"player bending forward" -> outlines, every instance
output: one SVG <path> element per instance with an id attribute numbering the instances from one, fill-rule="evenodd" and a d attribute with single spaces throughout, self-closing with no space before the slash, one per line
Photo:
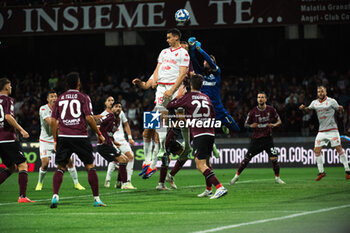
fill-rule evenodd
<path id="1" fill-rule="evenodd" d="M 215 132 L 214 128 L 205 128 L 203 127 L 199 128 L 196 123 L 195 127 L 191 128 L 191 132 L 193 135 L 193 151 L 197 168 L 204 176 L 206 180 L 207 190 L 211 189 L 213 184 L 217 189 L 214 195 L 210 194 L 206 195 L 212 197 L 209 199 L 217 199 L 227 194 L 227 190 L 222 185 L 216 177 L 211 168 L 208 167 L 208 162 L 211 155 L 215 137 Z M 191 118 L 197 121 L 215 120 L 215 113 L 214 108 L 208 96 L 199 91 L 203 84 L 203 77 L 200 75 L 194 75 L 191 79 L 190 83 L 191 87 L 191 92 L 184 96 L 179 96 L 185 92 L 180 93 L 178 97 L 172 101 L 167 105 L 167 109 L 175 109 L 182 106 L 185 109 L 186 115 L 191 115 Z"/>
<path id="2" fill-rule="evenodd" d="M 253 129 L 253 133 L 251 141 L 247 152 L 244 159 L 240 164 L 236 174 L 230 182 L 230 186 L 231 185 L 236 183 L 240 175 L 247 166 L 252 158 L 256 155 L 265 150 L 268 154 L 271 162 L 272 162 L 273 168 L 275 175 L 275 182 L 279 184 L 285 184 L 284 180 L 281 180 L 279 175 L 280 167 L 278 160 L 278 153 L 274 146 L 272 135 L 272 129 L 282 124 L 279 116 L 276 110 L 272 106 L 266 105 L 267 100 L 265 92 L 258 92 L 257 99 L 258 105 L 251 110 L 248 115 L 245 123 L 245 127 Z"/>
<path id="3" fill-rule="evenodd" d="M 316 181 L 320 180 L 326 175 L 323 164 L 323 159 L 321 155 L 321 151 L 323 146 L 327 146 L 330 141 L 331 147 L 335 147 L 339 155 L 340 160 L 344 166 L 346 175 L 345 176 L 346 180 L 350 179 L 350 172 L 347 157 L 342 149 L 340 137 L 337 125 L 334 116 L 336 111 L 343 113 L 344 111 L 343 107 L 339 105 L 336 100 L 327 96 L 327 89 L 323 86 L 318 86 L 317 93 L 318 99 L 312 101 L 310 105 L 307 107 L 302 104 L 299 109 L 305 112 L 312 110 L 316 111 L 319 122 L 319 130 L 315 140 L 315 144 L 314 151 L 316 157 L 316 161 L 319 172 Z"/>
<path id="4" fill-rule="evenodd" d="M 100 126 L 100 130 L 102 134 L 106 140 L 105 142 L 99 141 L 97 149 L 101 156 L 105 158 L 109 162 L 119 162 L 119 172 L 120 178 L 122 185 L 122 189 L 126 189 L 127 181 L 127 174 L 126 167 L 128 162 L 128 158 L 123 154 L 121 152 L 118 148 L 114 147 L 114 145 L 121 145 L 114 140 L 113 135 L 117 130 L 119 126 L 120 122 L 119 118 L 116 114 L 117 110 L 117 105 L 119 104 L 114 104 L 109 112 L 100 119 L 101 123 Z"/>
<path id="5" fill-rule="evenodd" d="M 84 164 L 88 174 L 88 181 L 91 187 L 94 198 L 94 206 L 106 206 L 99 197 L 98 177 L 93 162 L 94 161 L 93 150 L 90 140 L 88 138 L 87 123 L 98 136 L 100 142 L 104 143 L 105 139 L 102 135 L 96 124 L 93 116 L 91 100 L 88 95 L 79 92 L 81 84 L 80 81 L 79 74 L 74 72 L 67 75 L 66 79 L 69 90 L 60 95 L 53 108 L 51 125 L 54 141 L 57 142 L 56 149 L 56 157 L 55 162 L 57 165 L 57 169 L 54 174 L 53 179 L 53 195 L 50 208 L 57 208 L 59 197 L 58 193 L 63 180 L 63 175 L 72 153 L 76 153 L 80 159 Z"/>
<path id="6" fill-rule="evenodd" d="M 51 128 L 50 129 L 52 109 L 57 99 L 57 93 L 53 90 L 48 92 L 47 97 L 47 104 L 40 107 L 39 113 L 40 117 L 41 128 L 40 139 L 40 150 L 41 166 L 39 169 L 39 173 L 38 182 L 35 190 L 38 191 L 42 190 L 43 185 L 43 181 L 48 169 L 48 166 L 50 159 L 55 153 L 54 144 Z M 86 189 L 79 183 L 77 171 L 75 167 L 71 158 L 70 157 L 68 164 L 67 163 L 68 170 L 73 180 L 74 184 L 74 188 L 78 190 L 84 190 Z"/>

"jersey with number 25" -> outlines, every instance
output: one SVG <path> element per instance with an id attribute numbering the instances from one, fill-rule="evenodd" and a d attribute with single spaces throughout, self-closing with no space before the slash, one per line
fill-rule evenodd
<path id="1" fill-rule="evenodd" d="M 191 91 L 191 92 L 178 99 L 175 99 L 167 105 L 167 109 L 174 109 L 182 106 L 185 110 L 186 119 L 188 115 L 190 119 L 195 121 L 200 121 L 215 120 L 215 111 L 210 99 L 208 96 L 198 91 Z M 195 124 L 191 129 L 191 134 L 195 137 L 204 135 L 208 135 L 215 136 L 215 129 L 212 127 L 198 127 L 202 124 Z"/>
<path id="2" fill-rule="evenodd" d="M 92 105 L 89 96 L 76 90 L 69 90 L 64 93 L 60 95 L 55 103 L 52 113 L 52 117 L 58 120 L 58 137 L 75 137 L 79 138 L 84 137 L 88 137 L 87 126 L 85 117 L 89 115 L 93 115 L 92 109 Z"/>

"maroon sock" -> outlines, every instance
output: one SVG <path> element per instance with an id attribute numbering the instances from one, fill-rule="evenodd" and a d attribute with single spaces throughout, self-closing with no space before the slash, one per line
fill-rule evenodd
<path id="1" fill-rule="evenodd" d="M 240 164 L 238 170 L 237 171 L 240 175 L 245 168 L 246 168 L 250 161 L 251 160 L 249 160 L 245 158 Z"/>
<path id="2" fill-rule="evenodd" d="M 23 170 L 21 171 L 19 171 L 18 181 L 19 185 L 19 195 L 22 197 L 26 197 L 26 193 L 28 180 L 28 175 L 27 171 Z"/>
<path id="3" fill-rule="evenodd" d="M 208 190 L 212 190 L 212 185 L 206 178 L 205 176 L 206 186 L 207 191 Z M 211 170 L 211 169 L 210 168 L 210 170 Z"/>
<path id="4" fill-rule="evenodd" d="M 93 168 L 88 170 L 88 181 L 90 185 L 92 190 L 93 196 L 99 196 L 99 186 L 98 188 L 99 184 L 97 174 L 95 169 Z"/>
<path id="5" fill-rule="evenodd" d="M 278 177 L 279 176 L 280 166 L 278 162 L 279 161 L 273 161 L 272 163 L 273 165 L 273 169 L 276 177 L 277 176 Z"/>
<path id="6" fill-rule="evenodd" d="M 163 166 L 162 164 L 160 171 L 159 183 L 164 183 L 167 173 L 167 166 Z"/>
<path id="7" fill-rule="evenodd" d="M 170 175 L 175 176 L 179 170 L 181 170 L 184 164 L 186 163 L 187 159 L 185 160 L 177 160 L 175 165 L 172 170 L 171 169 Z"/>
<path id="8" fill-rule="evenodd" d="M 0 184 L 2 184 L 11 174 L 9 170 L 6 169 L 0 172 Z"/>
<path id="9" fill-rule="evenodd" d="M 207 187 L 213 185 L 217 187 L 217 188 L 222 186 L 218 179 L 216 177 L 213 171 L 208 168 L 209 169 L 206 169 L 203 173 L 203 174 L 205 177 L 207 182 L 205 183 L 207 183 Z"/>
<path id="10" fill-rule="evenodd" d="M 126 169 L 127 163 L 120 163 L 119 166 L 118 177 L 120 177 L 120 181 L 123 183 L 126 183 L 127 181 L 127 173 Z"/>
<path id="11" fill-rule="evenodd" d="M 63 179 L 64 171 L 60 169 L 57 169 L 54 174 L 53 179 L 53 194 L 57 194 L 58 195 L 60 187 L 62 183 Z"/>

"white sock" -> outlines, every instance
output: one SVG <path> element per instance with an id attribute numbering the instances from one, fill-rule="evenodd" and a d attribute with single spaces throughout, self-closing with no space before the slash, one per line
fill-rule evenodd
<path id="1" fill-rule="evenodd" d="M 94 196 L 94 200 L 98 202 L 101 201 L 99 197 L 100 196 Z"/>
<path id="2" fill-rule="evenodd" d="M 110 162 L 108 165 L 108 171 L 107 169 L 106 179 L 104 180 L 109 181 L 111 180 L 111 177 L 113 173 L 114 172 L 116 167 L 115 168 L 115 164 L 114 162 Z"/>
<path id="3" fill-rule="evenodd" d="M 340 160 L 343 164 L 345 169 L 345 171 L 350 171 L 348 162 L 347 158 L 344 153 L 341 155 L 340 156 Z"/>
<path id="4" fill-rule="evenodd" d="M 78 176 L 77 171 L 75 167 L 71 168 L 68 168 L 68 170 L 73 180 L 74 184 L 78 184 L 79 183 L 78 180 Z"/>
<path id="5" fill-rule="evenodd" d="M 134 161 L 134 159 L 130 160 L 132 161 L 128 160 L 130 161 L 128 162 L 126 167 L 127 173 L 127 181 L 130 182 L 131 182 L 131 178 L 133 173 Z"/>
<path id="6" fill-rule="evenodd" d="M 150 166 L 151 169 L 154 169 L 156 166 L 158 159 L 157 155 L 159 151 L 159 144 L 155 144 L 152 157 L 152 162 Z"/>
<path id="7" fill-rule="evenodd" d="M 185 148 L 189 148 L 190 146 L 190 138 L 189 129 L 187 128 L 181 128 L 181 135 L 182 135 L 185 147 Z"/>
<path id="8" fill-rule="evenodd" d="M 152 147 L 152 141 L 148 142 L 147 142 L 144 137 L 144 144 L 143 146 L 145 158 L 144 163 L 147 164 L 151 163 L 151 157 L 152 153 L 151 155 Z"/>
<path id="9" fill-rule="evenodd" d="M 39 175 L 38 182 L 43 183 L 43 180 L 47 172 L 48 171 L 43 171 L 40 167 L 39 171 Z"/>
<path id="10" fill-rule="evenodd" d="M 322 155 L 318 156 L 316 158 L 317 165 L 319 172 L 319 173 L 323 173 L 324 171 L 323 160 Z"/>
<path id="11" fill-rule="evenodd" d="M 162 129 L 158 132 L 159 138 L 159 143 L 160 147 L 159 145 L 160 150 L 165 150 L 165 143 L 167 132 L 164 132 L 164 129 Z"/>

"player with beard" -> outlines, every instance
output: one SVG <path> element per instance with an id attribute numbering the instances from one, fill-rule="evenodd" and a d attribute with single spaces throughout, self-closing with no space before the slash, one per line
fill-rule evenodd
<path id="1" fill-rule="evenodd" d="M 14 110 L 14 99 L 8 96 L 12 94 L 12 88 L 10 80 L 6 78 L 1 78 L 0 81 L 0 157 L 7 169 L 0 171 L 0 185 L 18 168 L 19 173 L 18 176 L 19 192 L 19 196 L 18 203 L 36 202 L 29 199 L 26 195 L 27 186 L 28 180 L 28 175 L 27 170 L 28 168 L 27 163 L 20 144 L 17 138 L 16 134 L 16 130 L 18 130 L 24 138 L 29 138 L 29 134 L 19 125 L 15 119 Z"/>
<path id="2" fill-rule="evenodd" d="M 310 105 L 307 108 L 304 104 L 300 105 L 299 109 L 305 112 L 312 110 L 316 111 L 319 122 L 319 130 L 315 140 L 314 152 L 316 157 L 316 161 L 319 173 L 315 181 L 318 181 L 327 175 L 325 174 L 323 163 L 323 159 L 321 155 L 321 151 L 323 146 L 327 146 L 330 141 L 331 147 L 335 147 L 335 148 L 339 155 L 340 161 L 342 162 L 345 169 L 345 178 L 346 180 L 350 179 L 350 171 L 348 163 L 347 157 L 341 145 L 341 142 L 337 124 L 334 117 L 336 111 L 342 113 L 344 112 L 344 108 L 338 104 L 336 100 L 327 96 L 327 92 L 326 87 L 322 86 L 317 86 L 317 93 L 318 99 L 312 101 Z"/>
<path id="3" fill-rule="evenodd" d="M 234 177 L 230 182 L 230 185 L 235 184 L 238 180 L 240 176 L 243 171 L 248 165 L 251 159 L 256 155 L 263 151 L 267 152 L 272 163 L 275 176 L 275 182 L 279 184 L 286 184 L 280 177 L 280 166 L 278 162 L 278 153 L 274 146 L 272 135 L 272 128 L 278 127 L 282 124 L 281 120 L 276 110 L 271 106 L 266 104 L 267 100 L 265 92 L 258 92 L 257 97 L 258 106 L 254 107 L 248 114 L 247 119 L 246 117 L 245 127 L 253 130 L 252 138 L 247 152 L 243 160 L 240 164 L 238 169 Z"/>
<path id="4" fill-rule="evenodd" d="M 119 172 L 121 183 L 122 183 L 121 188 L 124 189 L 127 184 L 127 173 L 126 168 L 128 161 L 127 156 L 122 153 L 117 147 L 113 145 L 120 146 L 120 144 L 114 140 L 113 135 L 117 130 L 120 124 L 120 120 L 117 114 L 118 104 L 113 104 L 112 108 L 100 119 L 100 130 L 102 134 L 106 140 L 105 142 L 99 140 L 98 143 L 97 150 L 101 156 L 105 158 L 109 162 L 119 162 Z"/>

